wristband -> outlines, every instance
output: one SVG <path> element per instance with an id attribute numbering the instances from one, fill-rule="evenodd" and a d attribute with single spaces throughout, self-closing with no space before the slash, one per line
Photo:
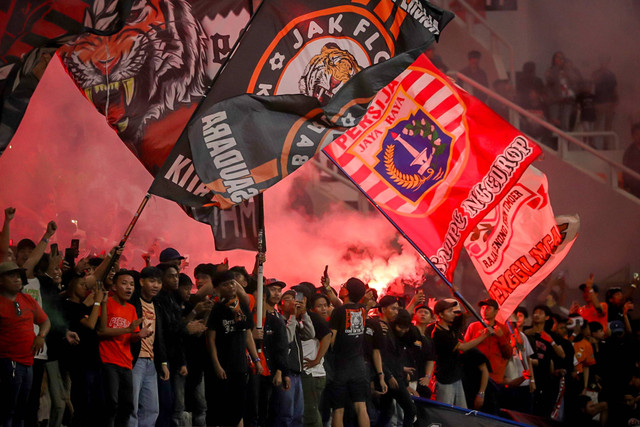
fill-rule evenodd
<path id="1" fill-rule="evenodd" d="M 485 396 L 485 392 L 478 392 L 477 395 L 481 397 L 484 397 Z"/>
<path id="2" fill-rule="evenodd" d="M 382 372 L 377 373 L 378 376 L 384 375 L 384 373 Z"/>
<path id="3" fill-rule="evenodd" d="M 260 358 L 258 357 L 256 358 L 252 358 L 252 360 L 255 364 L 256 363 L 260 362 Z"/>
<path id="4" fill-rule="evenodd" d="M 100 306 L 101 303 L 99 302 L 94 302 L 94 306 Z"/>
<path id="5" fill-rule="evenodd" d="M 41 242 L 44 242 L 48 244 L 49 242 L 49 238 L 45 237 L 42 237 Z"/>
<path id="6" fill-rule="evenodd" d="M 161 365 L 164 366 L 168 366 L 168 362 L 162 362 Z"/>

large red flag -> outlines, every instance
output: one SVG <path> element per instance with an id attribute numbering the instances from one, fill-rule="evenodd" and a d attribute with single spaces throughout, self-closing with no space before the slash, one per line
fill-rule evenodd
<path id="1" fill-rule="evenodd" d="M 324 149 L 352 180 L 425 255 L 450 279 L 466 236 L 503 196 L 540 152 L 539 147 L 483 104 L 455 85 L 432 65 L 423 54 L 411 66 L 376 96 L 360 123 Z"/>
<path id="2" fill-rule="evenodd" d="M 465 240 L 465 248 L 490 295 L 500 306 L 496 319 L 499 322 L 504 323 L 525 297 L 558 266 L 570 249 L 577 235 L 579 220 L 577 216 L 564 216 L 555 218 L 550 204 L 546 176 L 531 165 L 500 202 L 482 220 Z"/>

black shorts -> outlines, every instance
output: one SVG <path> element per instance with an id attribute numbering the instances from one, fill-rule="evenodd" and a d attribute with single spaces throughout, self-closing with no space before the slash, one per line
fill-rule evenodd
<path id="1" fill-rule="evenodd" d="M 369 397 L 370 391 L 370 383 L 367 371 L 365 367 L 364 363 L 358 363 L 346 370 L 335 371 L 334 380 L 328 388 L 333 410 L 343 408 L 350 403 L 361 402 L 366 402 Z"/>

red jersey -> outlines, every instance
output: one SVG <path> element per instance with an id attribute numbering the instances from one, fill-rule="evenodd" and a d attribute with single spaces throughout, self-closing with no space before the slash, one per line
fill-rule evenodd
<path id="1" fill-rule="evenodd" d="M 133 359 L 130 346 L 131 334 L 127 333 L 121 335 L 102 339 L 99 345 L 100 355 L 103 363 L 110 363 L 128 369 L 132 369 L 132 365 Z M 127 303 L 123 306 L 110 297 L 107 303 L 107 312 L 108 316 L 107 325 L 108 328 L 127 328 L 132 322 L 138 318 L 135 308 L 132 304 Z"/>
<path id="2" fill-rule="evenodd" d="M 0 358 L 5 358 L 29 366 L 33 365 L 34 357 L 31 350 L 35 337 L 34 328 L 34 324 L 41 324 L 47 320 L 47 316 L 40 306 L 31 296 L 22 293 L 18 293 L 14 301 L 0 295 Z M 18 316 L 18 307 L 20 312 Z"/>
<path id="3" fill-rule="evenodd" d="M 504 381 L 506 366 L 513 354 L 513 350 L 510 341 L 510 333 L 507 327 L 503 324 L 495 323 L 494 330 L 500 329 L 503 334 L 500 338 L 497 334 L 488 337 L 475 347 L 484 354 L 489 360 L 491 367 L 490 377 L 498 384 L 502 384 Z M 484 333 L 484 326 L 478 321 L 470 324 L 465 335 L 465 342 L 469 341 L 479 336 Z"/>

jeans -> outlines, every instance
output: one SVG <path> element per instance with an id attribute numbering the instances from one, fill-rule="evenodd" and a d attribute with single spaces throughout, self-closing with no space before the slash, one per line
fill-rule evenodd
<path id="1" fill-rule="evenodd" d="M 152 359 L 148 358 L 138 358 L 132 371 L 133 383 L 133 405 L 134 409 L 129 421 L 129 427 L 154 427 L 159 411 L 157 375 L 155 365 Z"/>
<path id="2" fill-rule="evenodd" d="M 31 388 L 33 376 L 33 370 L 31 366 L 27 366 L 7 359 L 0 359 L 0 391 L 0 425 L 7 427 L 23 427 L 27 402 Z"/>
<path id="3" fill-rule="evenodd" d="M 134 411 L 133 396 L 133 387 L 132 370 L 112 364 L 103 364 L 103 381 L 105 390 L 106 410 L 106 415 L 105 420 L 107 427 L 112 427 L 117 426 L 119 427 L 128 425 L 129 420 Z"/>
<path id="4" fill-rule="evenodd" d="M 403 427 L 409 427 L 413 425 L 417 412 L 416 408 L 407 389 L 407 384 L 402 380 L 401 380 L 397 389 L 388 389 L 387 393 L 380 398 L 380 418 L 378 421 L 377 425 L 384 426 L 391 420 L 395 405 L 394 406 L 394 401 L 402 408 L 403 416 Z"/>
<path id="5" fill-rule="evenodd" d="M 467 408 L 467 404 L 462 383 L 462 381 L 458 380 L 453 383 L 449 384 L 436 383 L 436 401 L 443 403 L 453 405 L 464 408 Z"/>
<path id="6" fill-rule="evenodd" d="M 51 401 L 51 407 L 48 419 L 48 426 L 53 427 L 60 427 L 61 425 L 66 405 L 65 398 L 66 393 L 60 371 L 58 360 L 50 361 L 35 358 L 33 368 L 33 382 L 30 395 L 28 399 L 27 410 L 25 421 L 25 425 L 34 427 L 38 425 L 38 413 L 40 405 L 40 396 L 45 370 L 47 374 L 47 385 Z"/>
<path id="7" fill-rule="evenodd" d="M 174 372 L 170 379 L 174 393 L 174 402 L 173 413 L 171 423 L 172 427 L 178 427 L 188 425 L 188 419 L 185 413 L 185 394 L 186 376 L 181 375 L 177 372 Z"/>
<path id="8" fill-rule="evenodd" d="M 303 373 L 301 377 L 303 393 L 304 406 L 303 423 L 305 427 L 322 427 L 322 421 L 319 409 L 320 399 L 326 383 L 326 377 L 316 377 Z"/>
<path id="9" fill-rule="evenodd" d="M 281 387 L 274 388 L 272 401 L 275 409 L 275 418 L 274 427 L 301 427 L 304 410 L 304 405 L 302 385 L 300 374 L 289 373 L 289 376 L 291 385 L 289 389 L 285 390 Z"/>
<path id="10" fill-rule="evenodd" d="M 204 375 L 202 370 L 190 369 L 186 379 L 185 393 L 186 395 L 186 410 L 192 413 L 192 426 L 206 426 L 206 422 L 207 402 L 205 396 L 205 388 Z"/>
<path id="11" fill-rule="evenodd" d="M 102 373 L 99 367 L 72 366 L 69 371 L 72 383 L 71 392 L 71 400 L 74 410 L 73 419 L 71 425 L 73 427 L 81 427 L 95 424 L 95 416 L 103 412 L 104 397 L 103 390 Z"/>

